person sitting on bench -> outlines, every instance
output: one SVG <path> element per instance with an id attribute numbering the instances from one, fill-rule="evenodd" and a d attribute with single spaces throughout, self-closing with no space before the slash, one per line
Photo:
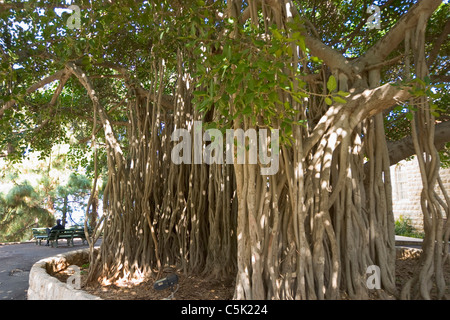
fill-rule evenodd
<path id="1" fill-rule="evenodd" d="M 61 219 L 57 219 L 56 221 L 56 225 L 50 229 L 51 228 L 47 228 L 47 235 L 49 236 L 52 230 L 64 230 L 65 228 L 61 223 Z M 46 246 L 49 246 L 49 238 L 48 236 Z"/>

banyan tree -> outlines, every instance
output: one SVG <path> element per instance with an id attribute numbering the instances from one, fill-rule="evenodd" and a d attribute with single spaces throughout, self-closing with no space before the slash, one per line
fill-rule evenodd
<path id="1" fill-rule="evenodd" d="M 103 238 L 97 255 L 92 249 L 89 280 L 111 283 L 120 279 L 131 280 L 158 276 L 165 266 L 176 265 L 183 273 L 235 280 L 235 299 L 367 299 L 372 291 L 381 298 L 443 298 L 448 291 L 442 272 L 449 264 L 447 243 L 450 236 L 449 197 L 439 177 L 441 148 L 449 141 L 448 108 L 449 5 L 437 0 L 382 0 L 372 4 L 366 1 L 229 0 L 225 1 L 79 1 L 66 12 L 56 9 L 67 7 L 54 1 L 10 2 L 0 4 L 1 95 L 0 114 L 3 146 L 13 146 L 11 158 L 29 145 L 36 150 L 45 150 L 71 133 L 74 147 L 93 152 L 94 192 L 100 184 L 99 173 L 105 172 L 101 226 Z M 423 186 L 421 198 L 425 232 L 423 252 L 415 274 L 402 289 L 396 288 L 394 224 L 390 165 L 415 154 L 418 159 Z M 374 290 L 367 284 L 368 270 L 379 271 L 380 287 Z"/>

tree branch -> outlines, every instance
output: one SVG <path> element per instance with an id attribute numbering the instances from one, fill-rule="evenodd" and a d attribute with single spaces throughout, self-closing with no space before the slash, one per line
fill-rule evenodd
<path id="1" fill-rule="evenodd" d="M 106 140 L 109 146 L 114 152 L 118 161 L 124 162 L 123 152 L 115 136 L 114 131 L 112 127 L 111 121 L 104 109 L 100 104 L 100 102 L 96 92 L 93 87 L 89 79 L 81 68 L 77 67 L 73 62 L 68 62 L 66 65 L 69 70 L 74 74 L 86 90 L 88 95 L 93 103 L 94 109 L 97 109 L 104 129 L 105 135 Z"/>
<path id="2" fill-rule="evenodd" d="M 19 10 L 31 8 L 34 9 L 38 8 L 49 9 L 53 9 L 62 8 L 60 9 L 68 8 L 68 5 L 62 4 L 55 4 L 40 2 L 36 2 L 32 4 L 26 3 L 0 3 L 0 13 L 1 11 L 12 10 Z M 79 5 L 80 9 L 87 9 L 91 7 L 89 7 Z"/>
<path id="3" fill-rule="evenodd" d="M 344 107 L 349 110 L 351 115 L 350 120 L 350 125 L 352 129 L 359 123 L 364 120 L 379 113 L 395 104 L 397 104 L 407 100 L 411 95 L 406 88 L 399 89 L 389 83 L 373 89 L 368 89 L 359 94 L 354 95 L 349 97 L 347 103 Z"/>
<path id="4" fill-rule="evenodd" d="M 358 68 L 362 70 L 370 64 L 375 64 L 383 62 L 386 57 L 404 40 L 405 35 L 405 31 L 414 27 L 415 27 L 421 14 L 425 14 L 427 18 L 437 9 L 442 2 L 441 0 L 422 0 L 412 6 L 410 10 L 403 16 L 399 20 L 391 30 L 362 56 L 355 60 L 354 65 Z"/>
<path id="5" fill-rule="evenodd" d="M 26 90 L 25 95 L 29 94 L 50 83 L 57 80 L 61 80 L 65 73 L 65 70 L 60 70 L 54 74 L 45 78 L 34 84 Z M 11 108 L 11 107 L 17 102 L 13 99 L 5 103 L 0 110 L 0 120 L 3 116 L 5 111 Z"/>
<path id="6" fill-rule="evenodd" d="M 71 75 L 71 73 L 66 70 L 65 70 L 62 75 L 58 86 L 54 93 L 50 102 L 48 106 L 50 109 L 50 114 L 49 118 L 46 119 L 36 128 L 33 131 L 34 136 L 31 140 L 30 144 L 32 144 L 37 136 L 35 135 L 50 122 L 52 121 L 52 117 L 54 113 L 54 109 L 53 108 L 56 104 L 58 98 Z"/>
<path id="7" fill-rule="evenodd" d="M 364 25 L 366 25 L 367 21 L 367 19 L 371 16 L 366 12 L 363 16 L 360 22 L 357 27 L 353 30 L 351 34 L 346 37 L 348 39 L 346 44 L 341 52 L 346 52 L 351 45 L 353 40 L 358 34 L 361 30 Z M 381 12 L 395 0 L 390 0 L 381 6 L 380 7 Z M 367 7 L 364 5 L 362 10 L 366 10 Z"/>
<path id="8" fill-rule="evenodd" d="M 430 78 L 433 83 L 438 82 L 450 82 L 450 75 L 432 75 Z"/>
<path id="9" fill-rule="evenodd" d="M 31 8 L 34 9 L 38 8 L 49 9 L 55 9 L 59 8 L 62 9 L 66 9 L 70 6 L 63 2 L 61 3 L 51 3 L 56 1 L 49 1 L 50 3 L 44 1 L 33 1 L 33 3 L 31 4 L 27 2 L 21 3 L 0 3 L 0 11 L 13 10 L 19 10 Z M 79 3 L 74 3 L 77 5 L 83 10 L 86 9 L 92 9 L 92 5 L 83 5 Z M 111 5 L 112 1 L 108 0 L 109 1 L 95 1 L 97 2 L 101 2 L 105 5 Z M 140 4 L 144 2 L 141 0 L 134 0 L 135 4 Z"/>
<path id="10" fill-rule="evenodd" d="M 392 106 L 392 105 L 408 99 L 411 94 L 405 89 L 399 89 L 388 84 L 373 89 L 367 89 L 361 93 L 355 94 L 347 98 L 347 104 L 337 104 L 330 106 L 326 113 L 323 115 L 309 137 L 305 141 L 303 145 L 303 150 L 305 155 L 309 152 L 314 145 L 319 141 L 329 128 L 347 116 L 352 131 L 358 123 Z"/>
<path id="11" fill-rule="evenodd" d="M 308 35 L 304 35 L 305 45 L 310 51 L 311 55 L 316 56 L 323 60 L 326 65 L 333 69 L 338 69 L 344 72 L 349 78 L 349 79 L 353 79 L 357 73 L 350 62 L 339 52 L 326 45 L 320 40 Z"/>
<path id="12" fill-rule="evenodd" d="M 372 65 L 367 66 L 365 70 L 369 71 L 375 69 L 379 69 L 385 66 L 387 66 L 396 63 L 405 57 L 403 56 L 405 55 L 401 54 L 400 55 L 396 57 L 386 61 Z"/>
<path id="13" fill-rule="evenodd" d="M 411 136 L 409 136 L 397 141 L 387 141 L 390 163 L 392 165 L 411 156 L 416 154 Z M 450 142 L 450 121 L 447 121 L 436 124 L 435 131 L 434 143 L 437 150 L 441 150 L 447 142 Z"/>
<path id="14" fill-rule="evenodd" d="M 117 64 L 110 62 L 103 62 L 96 65 L 115 70 L 123 77 L 128 88 L 136 90 L 136 94 L 144 98 L 148 98 L 152 99 L 156 102 L 156 99 L 150 91 L 150 93 L 143 88 L 138 84 L 134 82 L 132 78 L 127 69 Z M 174 100 L 172 96 L 164 94 L 161 100 L 161 106 L 169 111 L 174 109 L 173 99 Z"/>
<path id="15" fill-rule="evenodd" d="M 445 26 L 443 31 L 439 36 L 436 41 L 433 45 L 433 48 L 429 55 L 427 63 L 429 67 L 431 67 L 436 59 L 439 53 L 440 49 L 442 45 L 447 39 L 447 37 L 450 32 L 450 20 L 448 20 Z"/>

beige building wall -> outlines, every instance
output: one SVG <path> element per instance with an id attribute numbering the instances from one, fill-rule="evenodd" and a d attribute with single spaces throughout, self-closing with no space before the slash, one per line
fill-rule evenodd
<path id="1" fill-rule="evenodd" d="M 420 204 L 420 196 L 422 189 L 422 182 L 417 159 L 415 156 L 414 159 L 409 161 L 402 161 L 395 165 L 391 166 L 391 173 L 393 197 L 393 207 L 394 217 L 396 221 L 402 214 L 405 217 L 409 217 L 412 221 L 412 225 L 419 231 L 423 231 L 423 217 Z M 440 168 L 440 175 L 447 193 L 450 195 L 450 169 L 444 169 Z M 437 186 L 436 190 L 442 198 L 442 193 L 439 187 Z"/>

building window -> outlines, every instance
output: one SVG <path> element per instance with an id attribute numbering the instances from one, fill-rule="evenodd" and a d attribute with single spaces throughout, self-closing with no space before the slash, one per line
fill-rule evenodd
<path id="1" fill-rule="evenodd" d="M 406 190 L 407 176 L 407 172 L 404 170 L 402 170 L 402 166 L 398 165 L 395 169 L 395 184 L 394 191 L 395 189 L 394 199 L 399 200 L 405 199 L 407 197 Z"/>

